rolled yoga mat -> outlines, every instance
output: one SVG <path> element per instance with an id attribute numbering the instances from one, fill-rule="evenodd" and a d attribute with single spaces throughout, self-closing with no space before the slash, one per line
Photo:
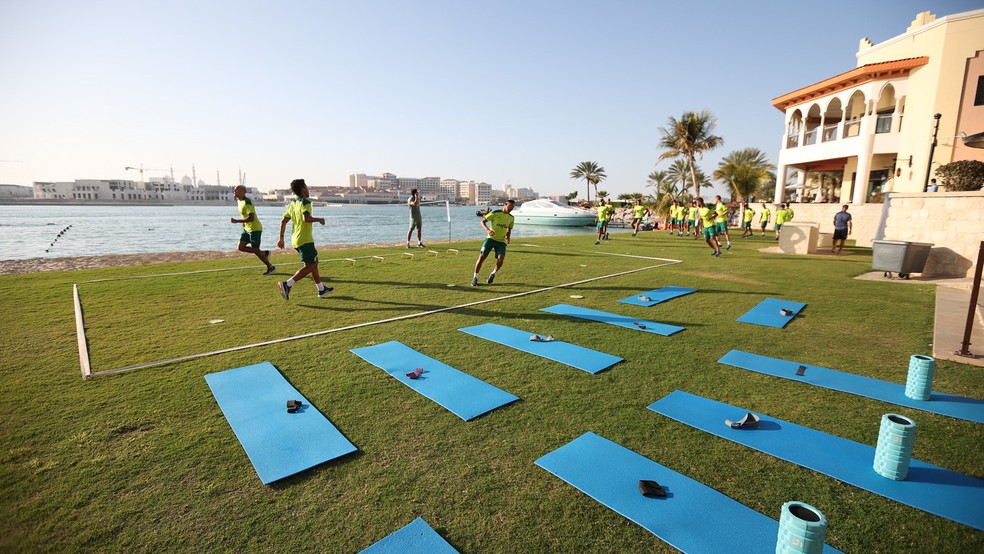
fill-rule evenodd
<path id="1" fill-rule="evenodd" d="M 929 412 L 984 424 L 984 400 L 963 397 L 936 392 L 932 394 L 929 401 L 917 401 L 906 396 L 904 385 L 817 366 L 802 364 L 798 362 L 783 360 L 736 350 L 732 350 L 717 362 L 777 377 L 800 381 L 805 383 Z M 803 375 L 796 375 L 801 366 L 803 370 Z"/>
<path id="2" fill-rule="evenodd" d="M 916 460 L 911 460 L 907 479 L 901 482 L 887 479 L 876 473 L 872 467 L 875 451 L 873 447 L 760 414 L 759 429 L 733 429 L 723 423 L 725 419 L 746 413 L 746 409 L 718 402 L 677 390 L 649 406 L 653 411 L 704 431 L 827 475 L 846 483 L 927 512 L 984 531 L 984 481 Z"/>
<path id="3" fill-rule="evenodd" d="M 268 362 L 209 374 L 205 378 L 221 410 L 247 454 L 263 484 L 270 483 L 357 450 L 324 415 L 317 410 Z M 294 413 L 287 413 L 287 400 L 301 400 L 301 407 Z"/>
<path id="4" fill-rule="evenodd" d="M 675 548 L 687 553 L 768 552 L 776 549 L 779 522 L 752 509 L 705 485 L 596 434 L 588 432 L 538 459 L 535 463 L 600 503 L 644 528 Z M 645 498 L 639 490 L 639 480 L 654 480 L 666 491 L 664 498 Z M 559 545 L 560 550 L 575 551 L 580 545 Z M 840 552 L 828 546 L 824 552 Z"/>
<path id="5" fill-rule="evenodd" d="M 468 421 L 497 408 L 518 400 L 518 397 L 500 389 L 479 379 L 423 354 L 397 341 L 393 341 L 382 344 L 350 350 L 364 360 L 384 370 L 391 376 L 420 394 L 439 404 L 464 420 Z M 408 378 L 407 373 L 414 372 L 418 368 L 424 370 L 417 379 Z"/>

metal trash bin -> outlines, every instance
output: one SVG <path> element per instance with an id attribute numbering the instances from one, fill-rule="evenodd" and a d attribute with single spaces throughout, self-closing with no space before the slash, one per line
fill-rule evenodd
<path id="1" fill-rule="evenodd" d="M 931 250 L 933 244 L 927 243 L 887 240 L 876 240 L 871 242 L 873 248 L 872 269 L 884 271 L 884 276 L 891 278 L 893 272 L 898 273 L 901 278 L 908 279 L 911 273 L 922 273 Z"/>

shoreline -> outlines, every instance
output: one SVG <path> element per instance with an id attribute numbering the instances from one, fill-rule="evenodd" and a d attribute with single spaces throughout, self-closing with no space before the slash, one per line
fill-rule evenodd
<path id="1" fill-rule="evenodd" d="M 120 266 L 147 265 L 154 264 L 248 257 L 256 259 L 254 255 L 233 250 L 231 251 L 202 251 L 128 254 L 50 258 L 35 258 L 15 260 L 0 260 L 0 275 L 25 274 L 58 271 L 69 271 Z M 317 247 L 319 252 L 355 249 L 367 249 L 385 247 L 404 246 L 400 243 L 369 243 L 330 245 Z M 271 254 L 296 254 L 293 249 L 275 249 L 270 249 Z"/>

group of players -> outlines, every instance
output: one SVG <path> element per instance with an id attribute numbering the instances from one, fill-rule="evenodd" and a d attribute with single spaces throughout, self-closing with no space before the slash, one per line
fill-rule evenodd
<path id="1" fill-rule="evenodd" d="M 290 291 L 297 282 L 310 274 L 316 285 L 318 297 L 323 298 L 334 290 L 322 284 L 318 267 L 318 253 L 313 240 L 313 223 L 325 224 L 325 219 L 313 217 L 308 188 L 303 178 L 291 181 L 291 189 L 296 196 L 288 205 L 281 221 L 278 248 L 285 248 L 284 236 L 287 223 L 292 223 L 291 245 L 298 253 L 303 265 L 290 279 L 278 282 L 278 287 L 284 300 L 289 300 Z M 679 236 L 703 237 L 715 257 L 722 257 L 721 236 L 727 241 L 724 250 L 730 250 L 732 245 L 727 223 L 732 211 L 717 194 L 713 207 L 698 197 L 690 206 L 680 201 L 673 201 L 666 230 Z M 479 272 L 487 256 L 495 251 L 496 263 L 486 282 L 491 285 L 504 261 L 507 246 L 510 241 L 514 218 L 510 213 L 515 205 L 513 200 L 507 200 L 502 209 L 491 211 L 482 218 L 481 224 L 487 235 L 475 265 L 471 286 L 477 286 Z M 231 223 L 243 225 L 238 250 L 256 255 L 267 266 L 264 275 L 271 275 L 276 269 L 269 261 L 270 250 L 260 250 L 262 227 L 251 200 L 245 196 L 246 188 L 241 185 L 234 190 L 241 218 L 230 218 Z M 410 211 L 410 228 L 407 235 L 407 249 L 411 246 L 412 232 L 417 230 L 417 247 L 425 247 L 421 241 L 422 221 L 419 209 L 419 195 L 415 188 L 408 200 Z M 608 224 L 616 209 L 603 198 L 598 205 L 596 245 L 608 238 Z M 737 214 L 741 219 L 743 232 L 742 238 L 754 236 L 751 225 L 756 215 L 747 203 L 742 203 Z M 792 220 L 795 214 L 788 204 L 780 204 L 775 215 L 775 240 L 779 240 L 782 225 Z M 648 210 L 638 198 L 633 208 L 632 237 L 636 236 Z M 766 236 L 766 229 L 772 215 L 767 204 L 763 202 L 758 215 L 762 238 Z"/>

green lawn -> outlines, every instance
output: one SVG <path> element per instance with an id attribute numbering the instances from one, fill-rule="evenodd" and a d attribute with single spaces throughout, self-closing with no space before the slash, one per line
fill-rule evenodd
<path id="1" fill-rule="evenodd" d="M 830 519 L 826 542 L 847 552 L 948 552 L 984 550 L 984 534 L 667 419 L 645 407 L 678 388 L 870 445 L 875 443 L 882 413 L 903 413 L 918 422 L 915 458 L 966 474 L 984 478 L 984 426 L 732 368 L 715 362 L 732 348 L 904 383 L 910 355 L 931 353 L 934 286 L 852 280 L 871 268 L 870 249 L 853 249 L 851 256 L 814 258 L 759 253 L 774 240 L 740 238 L 722 259 L 713 259 L 702 242 L 650 232 L 633 238 L 621 233 L 597 247 L 590 236 L 516 239 L 494 286 L 483 285 L 492 261 L 483 268 L 480 288 L 469 287 L 478 242 L 451 244 L 462 254 L 400 258 L 403 249 L 322 253 L 321 272 L 336 289 L 328 299 L 317 299 L 310 279 L 298 283 L 288 304 L 252 258 L 0 277 L 0 308 L 5 324 L 0 402 L 0 549 L 62 551 L 176 550 L 356 552 L 420 516 L 461 552 L 673 552 L 667 544 L 538 467 L 534 460 L 591 430 L 777 519 L 782 502 L 795 499 L 814 505 Z M 203 375 L 268 360 L 360 449 L 355 453 L 268 486 L 262 485 L 209 391 Z M 347 351 L 394 339 L 522 398 L 467 423 Z M 493 321 L 621 356 L 627 361 L 593 375 L 466 335 L 456 328 Z M 428 315 L 81 380 L 72 303 L 72 283 L 79 283 L 94 373 L 403 316 L 649 267 L 661 267 Z M 563 302 L 687 327 L 669 338 L 539 312 L 540 308 Z M 749 325 L 734 320 L 767 296 L 800 301 L 809 305 L 785 330 Z M 980 369 L 940 360 L 934 389 L 975 398 L 984 398 Z M 647 309 L 614 302 L 620 298 L 667 285 L 689 286 L 700 291 Z M 103 278 L 229 269 L 156 278 L 87 282 Z M 275 258 L 281 280 L 296 268 L 293 255 Z M 386 254 L 385 262 L 342 263 L 340 258 Z M 681 260 L 677 264 L 610 253 Z"/>

